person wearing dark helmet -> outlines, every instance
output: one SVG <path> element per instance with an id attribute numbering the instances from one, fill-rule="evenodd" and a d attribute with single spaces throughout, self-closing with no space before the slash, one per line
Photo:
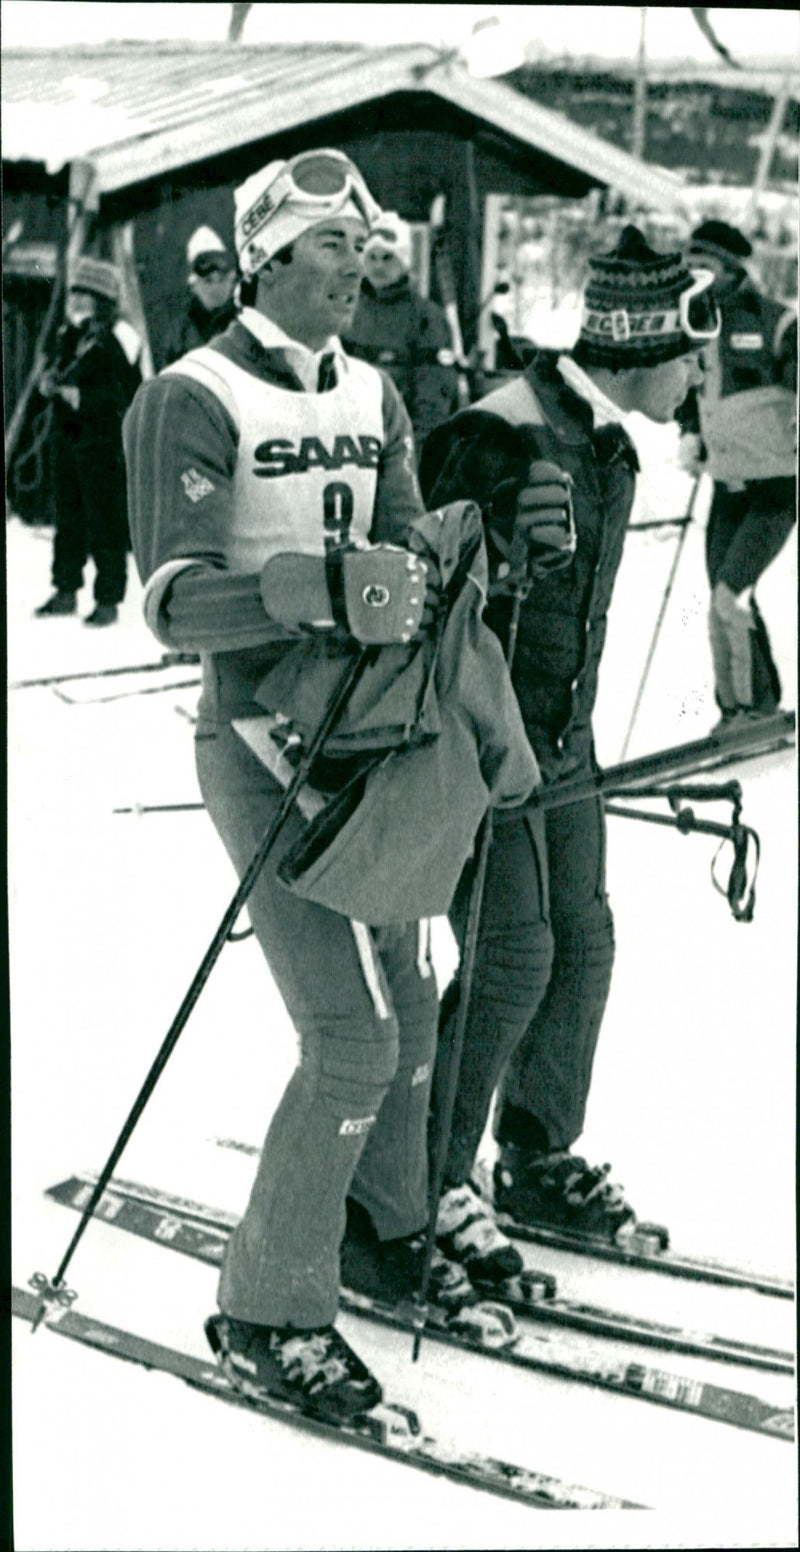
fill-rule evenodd
<path id="1" fill-rule="evenodd" d="M 785 545 L 796 518 L 797 312 L 761 294 L 748 273 L 752 244 L 738 229 L 718 220 L 703 221 L 690 237 L 689 259 L 710 267 L 723 324 L 719 339 L 705 350 L 703 388 L 691 393 L 681 412 L 681 463 L 690 473 L 708 472 L 714 484 L 706 535 L 706 562 L 711 591 L 709 628 L 716 696 L 723 720 L 772 714 L 780 702 L 781 686 L 766 627 L 754 595 L 757 582 Z"/>
<path id="2" fill-rule="evenodd" d="M 613 253 L 591 259 L 578 342 L 569 352 L 539 351 L 525 371 L 434 432 L 422 452 L 420 479 L 426 503 L 471 497 L 483 510 L 491 566 L 505 590 L 490 598 L 485 618 L 506 641 L 511 607 L 506 585 L 515 568 L 528 590 L 521 609 L 512 679 L 526 730 L 547 783 L 596 770 L 591 721 L 609 607 L 634 496 L 638 456 L 621 420 L 636 409 L 660 424 L 671 421 L 691 386 L 700 383 L 699 350 L 720 327 L 711 296 L 712 273 L 690 271 L 679 253 L 657 254 L 634 226 L 625 228 Z M 465 1038 L 437 1226 L 440 1248 L 466 1262 L 478 1255 L 501 1276 L 516 1273 L 522 1262 L 470 1177 L 499 1083 L 493 1128 L 500 1148 L 494 1178 L 494 1206 L 523 1222 L 615 1237 L 634 1215 L 604 1166 L 594 1168 L 571 1151 L 583 1128 L 595 1051 L 610 986 L 614 953 L 613 921 L 605 883 L 605 821 L 602 801 L 594 798 L 547 812 L 498 816 L 489 861 Z M 431 1143 L 436 1148 L 449 1049 L 459 996 L 457 976 L 444 995 L 432 1106 Z M 466 867 L 450 915 L 457 938 L 463 930 L 473 877 Z"/>

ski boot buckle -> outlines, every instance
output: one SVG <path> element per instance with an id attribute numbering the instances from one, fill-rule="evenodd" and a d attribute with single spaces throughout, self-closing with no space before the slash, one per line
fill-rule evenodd
<path id="1" fill-rule="evenodd" d="M 360 1419 L 366 1430 L 379 1444 L 388 1445 L 400 1450 L 404 1449 L 413 1450 L 421 1433 L 421 1426 L 418 1416 L 413 1410 L 394 1403 L 380 1403 Z"/>
<path id="2" fill-rule="evenodd" d="M 642 1254 L 655 1257 L 667 1251 L 670 1243 L 669 1232 L 665 1226 L 649 1222 L 636 1222 L 626 1235 L 623 1229 L 618 1236 L 617 1243 L 623 1247 L 629 1247 Z"/>
<path id="3" fill-rule="evenodd" d="M 530 1268 L 526 1268 L 515 1277 L 507 1279 L 505 1283 L 499 1285 L 498 1292 L 500 1296 L 506 1291 L 509 1295 L 531 1304 L 552 1300 L 557 1296 L 557 1281 L 553 1275 Z"/>
<path id="4" fill-rule="evenodd" d="M 466 1306 L 448 1320 L 447 1328 L 476 1346 L 496 1350 L 501 1350 L 514 1345 L 518 1341 L 519 1335 L 517 1323 L 511 1310 L 505 1304 L 488 1301 L 482 1301 L 474 1305 Z"/>

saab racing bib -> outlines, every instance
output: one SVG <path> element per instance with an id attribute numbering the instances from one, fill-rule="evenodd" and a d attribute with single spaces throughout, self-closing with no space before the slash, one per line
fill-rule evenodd
<path id="1" fill-rule="evenodd" d="M 278 387 L 244 370 L 214 349 L 201 346 L 166 371 L 193 378 L 217 396 L 238 429 L 239 443 L 231 494 L 231 520 L 225 555 L 229 569 L 244 573 L 258 572 L 270 557 L 286 552 L 322 557 L 342 545 L 367 541 L 372 524 L 379 462 L 383 446 L 383 386 L 379 373 L 362 361 L 338 358 L 339 378 L 336 387 L 322 394 L 310 394 Z"/>

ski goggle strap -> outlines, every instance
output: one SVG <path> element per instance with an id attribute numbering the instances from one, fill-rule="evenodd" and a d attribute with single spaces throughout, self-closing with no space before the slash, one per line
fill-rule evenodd
<path id="1" fill-rule="evenodd" d="M 369 228 L 381 217 L 381 209 L 370 193 L 359 171 L 344 153 L 328 150 L 304 152 L 279 165 L 272 180 L 262 187 L 254 203 L 243 214 L 237 223 L 241 240 L 249 244 L 282 211 L 309 225 L 339 214 L 350 202 Z"/>
<path id="2" fill-rule="evenodd" d="M 693 277 L 693 283 L 681 296 L 679 302 L 679 320 L 681 329 L 690 339 L 711 340 L 719 336 L 721 328 L 721 317 L 712 290 L 715 278 L 713 270 L 692 268 L 690 272 Z"/>
<path id="3" fill-rule="evenodd" d="M 584 334 L 596 336 L 606 342 L 623 343 L 630 341 L 657 339 L 663 336 L 683 334 L 691 341 L 705 342 L 718 338 L 721 328 L 721 318 L 711 289 L 715 278 L 711 270 L 691 269 L 692 284 L 679 296 L 676 307 L 644 310 L 635 313 L 621 307 L 605 314 L 584 306 L 581 328 Z"/>

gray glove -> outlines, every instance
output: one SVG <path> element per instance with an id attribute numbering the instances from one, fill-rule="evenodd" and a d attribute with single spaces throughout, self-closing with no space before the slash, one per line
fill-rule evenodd
<path id="1" fill-rule="evenodd" d="M 510 546 L 490 529 L 492 539 L 504 557 L 497 569 L 497 579 L 511 586 L 542 578 L 569 565 L 575 553 L 577 542 L 572 493 L 572 477 L 553 463 L 535 459 L 529 467 L 524 485 L 517 489 L 514 507 L 512 540 Z M 493 507 L 498 505 L 498 497 L 506 494 L 506 483 L 494 494 Z"/>

